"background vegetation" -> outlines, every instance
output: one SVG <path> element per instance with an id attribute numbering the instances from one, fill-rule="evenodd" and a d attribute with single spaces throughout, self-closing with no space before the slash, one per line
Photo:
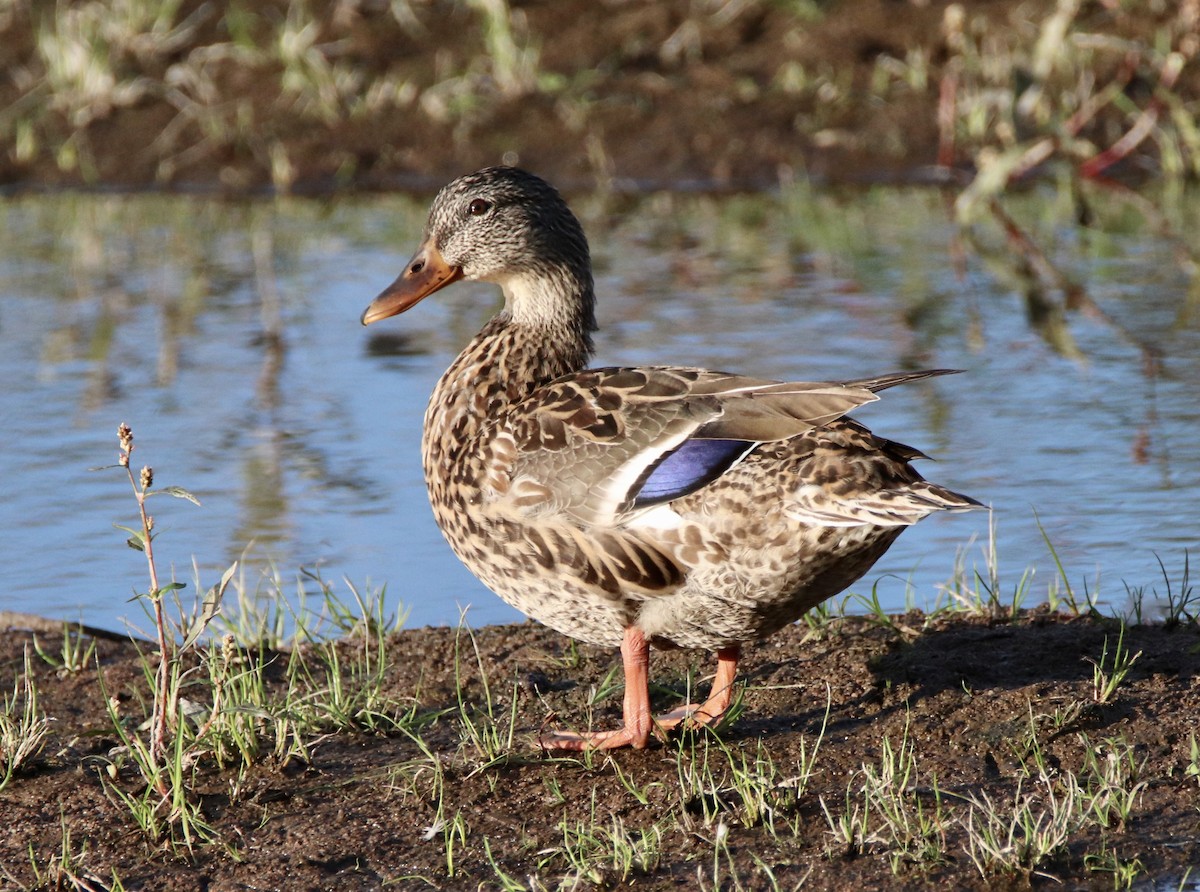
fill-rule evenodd
<path id="1" fill-rule="evenodd" d="M 99 0 L 69 4 L 6 0 L 0 12 L 0 181 L 13 185 L 79 184 L 320 190 L 344 186 L 375 188 L 433 184 L 486 162 L 518 161 L 567 186 L 623 182 L 760 186 L 799 175 L 857 180 L 913 174 L 925 166 L 979 173 L 975 191 L 985 192 L 1057 159 L 1066 159 L 1087 179 L 1114 172 L 1188 178 L 1198 171 L 1197 10 L 1196 0 L 1134 0 L 900 4 L 878 0 L 829 4 L 811 0 L 668 0 L 664 2 L 512 2 L 505 0 L 373 0 L 238 2 Z"/>

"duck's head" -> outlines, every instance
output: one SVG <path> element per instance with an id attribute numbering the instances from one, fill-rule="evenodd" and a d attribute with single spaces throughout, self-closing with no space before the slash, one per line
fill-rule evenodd
<path id="1" fill-rule="evenodd" d="M 504 289 L 507 311 L 518 321 L 574 316 L 586 332 L 594 329 L 592 285 L 588 247 L 581 226 L 556 190 L 537 176 L 513 167 L 491 167 L 456 179 L 440 190 L 431 207 L 423 241 L 399 277 L 372 302 L 361 318 L 364 325 L 407 311 L 423 298 L 460 279 L 495 282 Z"/>

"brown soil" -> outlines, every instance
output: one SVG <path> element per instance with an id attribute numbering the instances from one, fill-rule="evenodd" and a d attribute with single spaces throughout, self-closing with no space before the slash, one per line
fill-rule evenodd
<path id="1" fill-rule="evenodd" d="M 829 689 L 831 711 L 810 784 L 797 798 L 776 786 L 776 835 L 746 815 L 729 789 L 704 800 L 681 787 L 677 763 L 701 758 L 706 735 L 692 735 L 695 751 L 672 742 L 588 760 L 549 758 L 533 742 L 547 722 L 586 724 L 586 699 L 614 664 L 615 654 L 601 649 L 568 649 L 566 639 L 533 625 L 488 628 L 476 633 L 485 671 L 506 723 L 515 683 L 517 740 L 505 761 L 483 768 L 474 749 L 462 745 L 455 676 L 455 630 L 407 630 L 390 639 L 389 696 L 416 699 L 421 713 L 435 719 L 418 732 L 445 769 L 444 814 L 465 819 L 465 841 L 455 846 L 454 877 L 449 877 L 442 833 L 425 834 L 438 816 L 427 778 L 409 789 L 402 766 L 421 765 L 421 752 L 411 738 L 340 731 L 312 744 L 309 764 L 260 761 L 234 791 L 234 777 L 201 762 L 194 792 L 227 846 L 172 854 L 149 842 L 106 795 L 100 779 L 116 741 L 94 668 L 62 677 L 35 658 L 35 677 L 53 732 L 39 760 L 1 792 L 0 862 L 13 882 L 40 889 L 30 868 L 30 852 L 43 866 L 59 856 L 65 824 L 82 868 L 101 878 L 118 873 L 127 889 L 212 890 L 259 889 L 500 888 L 496 866 L 511 878 L 553 889 L 572 868 L 551 850 L 563 847 L 562 822 L 611 828 L 613 816 L 634 832 L 660 821 L 666 829 L 657 862 L 619 882 L 611 866 L 600 865 L 595 876 L 606 885 L 642 889 L 713 887 L 713 835 L 727 831 L 728 854 L 718 860 L 721 888 L 769 888 L 758 858 L 786 889 L 807 878 L 805 888 L 1112 888 L 1113 874 L 1089 871 L 1103 850 L 1140 862 L 1145 876 L 1169 882 L 1200 864 L 1200 779 L 1189 773 L 1189 743 L 1200 709 L 1200 628 L 1130 627 L 1125 644 L 1142 655 L 1110 704 L 1094 703 L 1091 664 L 1115 638 L 1114 624 L 1037 612 L 1010 623 L 954 616 L 904 616 L 891 629 L 859 617 L 834 621 L 817 637 L 795 625 L 751 652 L 745 664 L 745 713 L 720 737 L 735 755 L 768 755 L 784 779 L 795 775 L 802 751 L 816 745 Z M 1050 774 L 1080 773 L 1089 746 L 1102 759 L 1116 737 L 1131 745 L 1145 786 L 1127 825 L 1102 831 L 1095 823 L 1074 834 L 1066 848 L 1037 867 L 1040 874 L 980 877 L 965 851 L 965 830 L 949 818 L 943 863 L 919 864 L 893 856 L 895 845 L 879 837 L 853 853 L 832 840 L 820 803 L 840 814 L 864 764 L 878 766 L 885 738 L 897 749 L 907 734 L 916 751 L 917 773 L 908 783 L 929 809 L 935 781 L 947 813 L 964 817 L 963 797 L 985 793 L 996 803 L 1012 803 L 1033 715 Z M 147 696 L 137 653 L 130 643 L 100 639 L 96 646 L 105 689 L 131 714 Z M 662 709 L 677 704 L 688 684 L 710 668 L 699 654 L 655 654 L 652 671 Z M 0 634 L 0 678 L 20 674 L 28 632 Z M 473 655 L 462 666 L 466 699 L 477 704 L 482 692 Z M 609 726 L 619 718 L 619 689 L 596 707 L 595 724 Z M 1045 717 L 1080 700 L 1086 705 L 1076 719 L 1055 731 Z M 56 651 L 54 636 L 39 635 L 45 649 Z M 118 783 L 136 790 L 135 778 L 123 773 Z"/>
<path id="2" fill-rule="evenodd" d="M 140 44 L 107 60 L 119 83 L 136 85 L 137 98 L 96 100 L 79 115 L 45 91 L 47 74 L 35 47 L 43 6 L 17 3 L 0 21 L 0 104 L 0 184 L 20 186 L 97 184 L 243 190 L 269 186 L 282 158 L 288 170 L 274 180 L 295 190 L 427 188 L 486 163 L 520 163 L 568 189 L 616 180 L 625 185 L 762 187 L 796 174 L 819 180 L 862 181 L 911 174 L 936 160 L 938 87 L 951 51 L 942 25 L 949 5 L 962 7 L 970 34 L 1005 35 L 998 45 L 1033 45 L 1050 10 L 1014 0 L 970 0 L 964 3 L 862 0 L 840 3 L 701 3 L 685 0 L 644 3 L 619 0 L 512 0 L 512 23 L 519 45 L 538 51 L 537 83 L 507 87 L 491 76 L 481 16 L 466 3 L 437 0 L 408 3 L 416 19 L 401 26 L 383 1 L 314 4 L 315 47 L 326 63 L 361 77 L 360 87 L 320 110 L 288 90 L 274 43 L 295 2 L 272 0 L 225 16 L 224 5 L 184 0 L 174 20 L 194 25 L 186 37 Z M 1085 3 L 1076 26 L 1116 45 L 1130 36 L 1151 44 L 1156 28 L 1177 14 L 1173 3 L 1156 7 Z M 880 59 L 923 59 L 927 78 L 878 80 Z M 1082 135 L 1108 146 L 1131 124 L 1110 108 Z M 1129 74 L 1121 52 L 1105 52 L 1088 62 L 1098 85 Z M 369 107 L 353 107 L 381 77 L 404 84 L 408 93 Z M 208 83 L 203 89 L 171 73 L 173 65 L 198 72 Z M 1199 77 L 1192 66 L 1178 83 L 1180 95 L 1193 95 Z M 254 43 L 254 52 L 234 51 L 237 41 Z M 972 148 L 951 160 L 969 166 Z M 1014 88 L 1028 73 L 1012 71 Z M 18 125 L 28 127 L 18 149 Z M 1128 89 L 1143 89 L 1142 75 Z"/>

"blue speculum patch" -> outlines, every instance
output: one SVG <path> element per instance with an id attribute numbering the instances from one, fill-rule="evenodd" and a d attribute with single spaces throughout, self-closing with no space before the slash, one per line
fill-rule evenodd
<path id="1" fill-rule="evenodd" d="M 742 440 L 720 439 L 690 439 L 664 457 L 650 472 L 636 495 L 633 507 L 644 507 L 672 500 L 694 491 L 719 477 L 756 445 Z"/>

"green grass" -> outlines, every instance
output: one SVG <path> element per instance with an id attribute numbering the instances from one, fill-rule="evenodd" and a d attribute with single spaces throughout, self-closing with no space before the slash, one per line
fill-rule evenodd
<path id="1" fill-rule="evenodd" d="M 801 831 L 797 802 L 805 794 L 816 771 L 818 754 L 827 729 L 832 701 L 827 689 L 826 711 L 820 728 L 814 740 L 802 739 L 795 760 L 785 767 L 777 764 L 761 740 L 752 752 L 746 747 L 733 747 L 722 740 L 719 727 L 681 736 L 673 745 L 679 796 L 686 807 L 700 816 L 706 826 L 724 822 L 735 822 L 742 827 L 763 827 L 773 839 L 787 833 L 797 837 Z"/>
<path id="2" fill-rule="evenodd" d="M 455 642 L 455 672 L 457 711 L 462 749 L 474 765 L 472 773 L 484 772 L 493 767 L 506 764 L 514 755 L 518 694 L 517 684 L 514 679 L 508 710 L 493 696 L 492 689 L 475 636 L 462 617 Z M 475 699 L 467 694 L 466 670 L 463 664 L 463 635 L 469 642 L 478 675 L 479 696 Z"/>
<path id="3" fill-rule="evenodd" d="M 951 793 L 939 788 L 937 778 L 923 778 L 918 748 L 907 732 L 897 745 L 884 737 L 877 761 L 863 763 L 861 772 L 848 782 L 841 803 L 819 800 L 829 832 L 829 857 L 855 857 L 870 853 L 886 856 L 898 877 L 914 870 L 931 870 L 965 856 L 983 878 L 1052 876 L 1069 843 L 1096 828 L 1116 834 L 1135 816 L 1147 783 L 1143 776 L 1145 763 L 1121 737 L 1094 742 L 1081 732 L 1074 735 L 1073 758 L 1081 767 L 1076 771 L 1066 767 L 1067 757 L 1059 746 L 1061 761 L 1052 769 L 1044 753 L 1044 740 L 1061 736 L 1062 727 L 1043 727 L 1035 720 L 1030 702 L 1031 729 L 1023 744 L 1013 744 L 1022 768 L 1009 795 L 981 790 Z M 1111 872 L 1121 888 L 1142 870 L 1137 858 L 1118 859 L 1109 848 L 1120 838 L 1101 833 L 1101 851 L 1085 858 L 1089 870 Z"/>
<path id="4" fill-rule="evenodd" d="M 888 738 L 883 738 L 881 754 L 877 764 L 864 764 L 862 771 L 862 787 L 865 813 L 875 816 L 878 823 L 872 837 L 886 847 L 893 873 L 898 874 L 905 868 L 918 867 L 924 870 L 947 862 L 946 825 L 947 819 L 936 777 L 930 777 L 927 787 L 918 786 L 915 748 L 907 729 L 898 746 L 894 746 Z"/>
<path id="5" fill-rule="evenodd" d="M 967 797 L 968 809 L 957 819 L 966 833 L 965 853 L 982 877 L 1007 876 L 1031 879 L 1035 876 L 1051 877 L 1046 871 L 1047 863 L 1063 852 L 1070 837 L 1082 826 L 1085 804 L 1076 778 L 1067 774 L 1061 781 L 1042 780 L 1033 784 L 1019 782 L 1010 799 L 999 800 L 982 791 Z"/>
<path id="6" fill-rule="evenodd" d="M 79 892 L 89 892 L 103 889 L 109 892 L 124 892 L 125 887 L 116 870 L 112 869 L 108 878 L 102 877 L 87 867 L 85 862 L 89 860 L 88 845 L 86 841 L 77 847 L 73 839 L 70 824 L 66 815 L 62 814 L 60 819 L 61 827 L 61 839 L 57 854 L 42 856 L 31 846 L 29 850 L 29 874 L 32 878 L 32 883 L 26 883 L 17 878 L 5 865 L 0 865 L 0 877 L 9 882 L 9 888 L 18 889 L 22 892 L 36 892 L 49 889 Z"/>
<path id="7" fill-rule="evenodd" d="M 410 75 L 369 67 L 333 35 L 339 29 L 303 0 L 290 0 L 279 13 L 264 14 L 238 3 L 219 10 L 202 5 L 185 17 L 179 0 L 166 3 L 120 0 L 80 3 L 48 13 L 30 15 L 34 48 L 30 76 L 21 80 L 20 99 L 8 109 L 0 109 L 0 131 L 11 129 L 18 159 L 28 162 L 39 156 L 53 156 L 59 169 L 91 182 L 99 178 L 92 137 L 95 126 L 113 118 L 122 110 L 159 102 L 175 114 L 147 147 L 157 158 L 157 180 L 164 183 L 195 164 L 225 153 L 250 157 L 280 191 L 286 191 L 297 177 L 293 143 L 282 135 L 299 124 L 324 128 L 414 109 L 420 96 L 420 110 L 431 118 L 452 121 L 469 116 L 491 100 L 493 89 L 508 99 L 561 88 L 563 80 L 540 69 L 538 42 L 504 0 L 472 0 L 467 5 L 481 55 L 463 69 L 420 87 Z M 277 101 L 267 106 L 229 92 L 229 81 L 220 75 L 231 68 L 277 85 Z M 423 38 L 427 29 L 408 2 L 390 3 L 390 14 L 402 29 Z M 353 172 L 354 160 L 347 152 L 340 176 Z"/>
<path id="8" fill-rule="evenodd" d="M 33 636 L 33 647 L 39 658 L 58 672 L 65 675 L 74 675 L 89 667 L 94 661 L 96 645 L 95 639 L 78 631 L 69 623 L 64 622 L 62 627 L 61 642 L 58 653 L 50 653 L 42 648 L 36 635 Z"/>
<path id="9" fill-rule="evenodd" d="M 573 821 L 564 818 L 557 825 L 563 836 L 561 846 L 543 855 L 538 867 L 545 867 L 558 862 L 564 869 L 570 882 L 587 882 L 598 886 L 609 887 L 627 882 L 638 873 L 650 873 L 657 865 L 671 821 L 654 822 L 645 827 L 631 829 L 621 817 L 611 814 L 606 820 L 594 810 L 584 819 Z"/>
<path id="10" fill-rule="evenodd" d="M 215 585 L 203 591 L 189 607 L 183 601 L 184 582 L 159 583 L 155 551 L 158 529 L 146 506 L 149 499 L 162 493 L 200 504 L 179 486 L 154 489 L 154 471 L 147 466 L 135 477 L 130 460 L 135 448 L 131 429 L 120 426 L 120 467 L 128 477 L 139 513 L 139 526 L 119 528 L 130 535 L 127 543 L 145 554 L 150 586 L 144 596 L 156 634 L 156 647 L 142 654 L 144 683 L 151 696 L 130 713 L 105 692 L 109 721 L 121 744 L 108 755 L 108 770 L 100 775 L 107 795 L 129 815 L 134 825 L 152 842 L 166 844 L 178 854 L 195 855 L 199 846 L 215 846 L 237 857 L 206 817 L 197 790 L 197 775 L 210 766 L 229 775 L 230 797 L 236 799 L 248 769 L 269 757 L 282 766 L 294 761 L 308 762 L 311 743 L 325 734 L 344 732 L 405 735 L 436 717 L 418 708 L 418 692 L 397 696 L 388 691 L 389 637 L 403 622 L 403 615 L 385 616 L 385 591 L 362 593 L 347 582 L 350 598 L 343 601 L 317 573 L 302 573 L 302 581 L 317 585 L 319 611 L 302 610 L 289 616 L 292 638 L 285 637 L 283 592 L 275 591 L 268 600 L 278 606 L 261 613 L 259 599 L 245 596 L 235 562 Z M 12 731 L 20 745 L 4 746 L 6 726 L 0 716 L 0 750 L 28 760 L 39 743 L 36 704 L 26 654 L 25 709 Z M 43 652 L 43 659 L 58 668 L 79 671 L 83 651 L 77 639 L 65 631 L 60 658 Z M 221 619 L 224 594 L 233 585 L 238 603 L 253 612 Z M 267 682 L 272 667 L 282 668 L 282 684 Z M 22 763 L 14 757 L 9 774 Z M 223 627 L 219 639 L 210 634 Z"/>
<path id="11" fill-rule="evenodd" d="M 13 679 L 11 695 L 6 693 L 0 708 L 0 792 L 12 781 L 15 775 L 36 758 L 43 748 L 48 734 L 50 721 L 39 706 L 37 688 L 32 674 L 29 651 L 25 650 L 23 672 Z"/>
<path id="12" fill-rule="evenodd" d="M 1108 635 L 1105 638 L 1102 652 L 1098 661 L 1092 661 L 1093 669 L 1092 696 L 1095 702 L 1102 705 L 1112 702 L 1115 698 L 1118 690 L 1136 662 L 1142 655 L 1140 651 L 1131 655 L 1124 646 L 1125 624 L 1122 620 L 1117 640 L 1110 655 Z"/>

